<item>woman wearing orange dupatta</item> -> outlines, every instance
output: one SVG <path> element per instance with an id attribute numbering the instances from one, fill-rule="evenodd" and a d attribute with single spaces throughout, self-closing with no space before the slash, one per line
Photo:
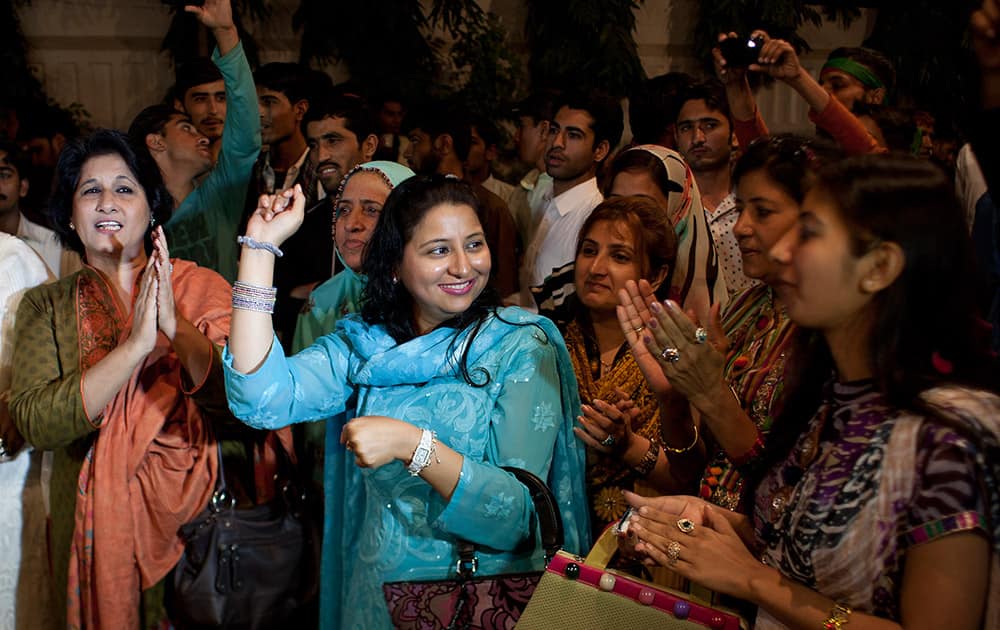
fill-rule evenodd
<path id="1" fill-rule="evenodd" d="M 60 157 L 52 206 L 57 229 L 66 243 L 84 255 L 87 266 L 75 275 L 28 292 L 19 307 L 15 336 L 14 369 L 10 411 L 19 429 L 34 447 L 56 450 L 52 482 L 53 558 L 58 602 L 66 594 L 68 628 L 136 628 L 156 624 L 162 616 L 161 602 L 144 605 L 142 593 L 164 579 L 184 551 L 177 529 L 200 513 L 213 492 L 218 466 L 214 429 L 205 419 L 228 416 L 216 344 L 222 344 L 229 328 L 229 286 L 220 275 L 185 261 L 170 261 L 163 231 L 152 226 L 170 210 L 171 202 L 156 165 L 147 154 L 135 152 L 120 132 L 102 130 L 67 146 Z"/>

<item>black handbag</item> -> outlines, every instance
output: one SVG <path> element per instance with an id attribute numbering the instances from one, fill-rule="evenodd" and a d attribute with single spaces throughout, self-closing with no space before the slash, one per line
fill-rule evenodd
<path id="1" fill-rule="evenodd" d="M 259 630 L 297 624 L 318 595 L 320 538 L 316 520 L 309 518 L 297 473 L 289 460 L 290 480 L 271 503 L 247 509 L 235 509 L 235 499 L 226 489 L 220 446 L 219 453 L 219 473 L 215 491 L 206 509 L 194 520 L 181 528 L 180 535 L 185 543 L 185 550 L 168 584 L 167 607 L 172 622 L 179 628 L 233 628 Z"/>
<path id="2" fill-rule="evenodd" d="M 383 592 L 394 628 L 405 630 L 429 630 L 439 628 L 471 630 L 509 629 L 514 627 L 532 595 L 542 575 L 543 571 L 485 576 L 477 576 L 477 560 L 475 546 L 467 541 L 460 541 L 457 545 L 459 557 L 454 578 L 444 580 L 395 582 L 383 584 Z M 562 547 L 564 538 L 562 520 L 554 497 L 547 485 L 533 473 L 517 468 L 503 467 L 526 486 L 534 504 L 541 545 L 545 552 L 545 563 Z M 532 535 L 516 551 L 526 553 L 534 549 L 535 541 Z"/>

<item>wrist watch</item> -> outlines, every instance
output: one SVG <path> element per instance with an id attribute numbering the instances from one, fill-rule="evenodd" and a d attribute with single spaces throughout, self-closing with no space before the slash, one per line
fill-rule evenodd
<path id="1" fill-rule="evenodd" d="M 411 476 L 416 476 L 431 463 L 431 459 L 435 450 L 434 445 L 434 433 L 427 429 L 423 429 L 420 440 L 414 451 L 407 469 Z"/>

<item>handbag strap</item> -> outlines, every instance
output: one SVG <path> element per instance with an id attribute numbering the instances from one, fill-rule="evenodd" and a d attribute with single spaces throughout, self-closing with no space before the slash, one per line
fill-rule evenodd
<path id="1" fill-rule="evenodd" d="M 502 469 L 514 475 L 519 482 L 526 486 L 534 506 L 546 565 L 564 544 L 564 532 L 562 520 L 555 497 L 545 482 L 531 472 L 515 467 L 502 467 Z M 478 567 L 475 544 L 464 540 L 458 540 L 457 547 L 459 558 L 457 565 L 457 572 L 461 578 L 469 578 L 474 575 Z M 535 539 L 532 538 L 529 548 L 533 548 Z"/>

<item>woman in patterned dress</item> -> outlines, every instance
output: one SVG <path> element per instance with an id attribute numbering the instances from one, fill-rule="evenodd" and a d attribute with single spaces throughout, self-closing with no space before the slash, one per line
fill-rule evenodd
<path id="1" fill-rule="evenodd" d="M 325 531 L 324 544 L 339 545 L 340 561 L 324 562 L 321 628 L 376 629 L 394 626 L 381 589 L 388 582 L 454 578 L 459 541 L 477 544 L 479 575 L 541 569 L 541 550 L 523 551 L 522 542 L 533 534 L 534 510 L 527 488 L 500 466 L 524 468 L 547 480 L 560 505 L 567 548 L 582 553 L 590 542 L 584 492 L 584 452 L 571 430 L 579 405 L 569 359 L 560 335 L 550 321 L 517 308 L 500 309 L 498 296 L 486 286 L 492 266 L 474 195 L 467 185 L 441 176 L 412 178 L 398 185 L 388 197 L 361 266 L 368 279 L 360 313 L 341 318 L 335 330 L 295 356 L 285 358 L 267 313 L 248 309 L 239 290 L 260 292 L 271 284 L 275 254 L 245 245 L 237 284 L 232 332 L 224 359 L 230 408 L 248 425 L 269 428 L 338 415 L 348 405 L 356 406 L 356 416 L 338 429 L 341 442 L 327 441 L 324 469 L 328 506 L 343 513 L 341 531 Z M 304 197 L 297 188 L 277 198 L 263 197 L 246 230 L 254 240 L 279 246 L 302 224 Z M 401 613 L 424 614 L 420 601 Z M 506 626 L 510 619 L 489 622 Z"/>
<path id="2" fill-rule="evenodd" d="M 575 293 L 565 301 L 563 312 L 541 314 L 553 316 L 564 336 L 576 377 L 583 413 L 575 432 L 588 446 L 587 481 L 593 532 L 596 537 L 608 524 L 619 519 L 627 507 L 621 491 L 626 489 L 649 495 L 684 491 L 694 480 L 694 476 L 677 477 L 660 448 L 661 401 L 648 387 L 643 371 L 631 353 L 616 316 L 617 294 L 627 281 L 648 280 L 652 286 L 667 288 L 676 254 L 676 237 L 659 204 L 643 196 L 618 196 L 598 204 L 581 228 L 573 268 Z M 645 370 L 656 369 L 655 362 Z"/>
<path id="3" fill-rule="evenodd" d="M 699 432 L 694 440 L 665 442 L 673 468 L 691 465 L 693 450 L 704 453 L 697 492 L 704 499 L 732 510 L 740 509 L 746 467 L 756 461 L 780 404 L 788 352 L 794 329 L 774 289 L 776 267 L 765 254 L 778 239 L 795 225 L 803 198 L 814 180 L 817 166 L 834 155 L 826 146 L 798 136 L 783 135 L 758 139 L 746 149 L 733 171 L 739 217 L 734 229 L 741 249 L 744 275 L 763 282 L 734 296 L 719 323 L 717 310 L 712 311 L 708 343 L 700 343 L 693 337 L 683 338 L 675 319 L 689 325 L 688 317 L 674 301 L 665 302 L 668 332 L 685 342 L 677 344 L 678 362 L 654 354 L 659 363 L 647 375 L 651 383 L 663 383 L 688 400 L 696 412 Z M 632 285 L 621 324 L 626 331 L 639 329 L 650 316 L 649 306 L 659 307 L 649 287 Z M 649 356 L 640 334 L 628 334 L 634 354 Z"/>
<path id="4" fill-rule="evenodd" d="M 769 253 L 780 266 L 777 286 L 791 319 L 804 329 L 797 336 L 790 392 L 767 446 L 749 518 L 690 497 L 632 498 L 645 508 L 633 524 L 637 551 L 708 587 L 755 603 L 760 608 L 756 628 L 943 628 L 996 628 L 1000 622 L 1000 471 L 1000 403 L 994 357 L 987 355 L 986 331 L 975 314 L 974 263 L 965 225 L 949 179 L 935 166 L 915 158 L 861 156 L 828 167 L 805 199 L 798 229 L 787 234 Z M 674 342 L 658 332 L 650 349 Z"/>

